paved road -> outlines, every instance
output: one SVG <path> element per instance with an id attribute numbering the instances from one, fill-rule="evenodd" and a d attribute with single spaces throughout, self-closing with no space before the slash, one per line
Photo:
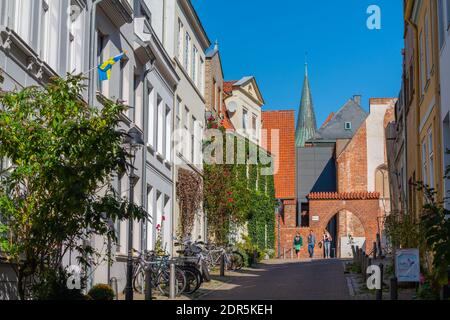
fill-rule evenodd
<path id="1" fill-rule="evenodd" d="M 304 262 L 280 261 L 271 261 L 261 264 L 257 268 L 243 271 L 232 277 L 229 283 L 200 298 L 204 300 L 267 300 L 271 299 L 276 300 L 345 300 L 350 299 L 349 291 L 343 269 L 342 261 L 338 260 L 316 260 Z"/>

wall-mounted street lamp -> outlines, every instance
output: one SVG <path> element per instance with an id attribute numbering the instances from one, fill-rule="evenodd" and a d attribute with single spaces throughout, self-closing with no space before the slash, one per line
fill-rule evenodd
<path id="1" fill-rule="evenodd" d="M 135 174 L 135 166 L 136 155 L 137 151 L 145 145 L 145 142 L 143 141 L 142 132 L 137 129 L 136 127 L 132 127 L 128 132 L 125 139 L 125 143 L 129 148 L 130 165 L 129 184 L 129 200 L 131 205 L 134 201 L 134 186 L 140 178 Z M 133 289 L 132 285 L 133 267 L 133 220 L 129 220 L 128 225 L 128 246 L 127 269 L 125 295 L 125 300 L 133 300 Z"/>

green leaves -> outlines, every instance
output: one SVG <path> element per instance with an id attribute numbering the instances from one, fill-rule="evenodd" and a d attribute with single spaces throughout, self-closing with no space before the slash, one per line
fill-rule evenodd
<path id="1" fill-rule="evenodd" d="M 142 220 L 148 218 L 144 210 L 117 197 L 111 188 L 111 177 L 116 172 L 124 172 L 127 165 L 127 152 L 122 148 L 123 134 L 118 131 L 120 115 L 125 106 L 104 99 L 102 111 L 89 106 L 81 99 L 84 79 L 80 76 L 69 75 L 66 80 L 56 78 L 45 88 L 30 87 L 19 91 L 1 93 L 0 100 L 3 109 L 0 113 L 0 157 L 11 159 L 14 169 L 7 178 L 2 179 L 0 189 L 0 217 L 9 232 L 0 232 L 0 242 L 9 259 L 17 264 L 20 276 L 45 276 L 50 269 L 57 270 L 61 263 L 63 254 L 69 250 L 80 253 L 79 258 L 84 264 L 92 260 L 88 255 L 96 255 L 95 250 L 78 246 L 84 240 L 96 235 L 115 242 L 115 236 L 110 227 L 110 221 L 130 219 Z"/>
<path id="2" fill-rule="evenodd" d="M 274 242 L 275 198 L 273 182 L 273 178 L 261 175 L 262 164 L 237 163 L 237 145 L 235 141 L 234 150 L 235 159 L 234 164 L 204 164 L 204 208 L 207 214 L 208 220 L 209 235 L 216 243 L 225 244 L 229 242 L 231 232 L 240 232 L 243 226 L 248 225 L 250 240 L 263 249 L 267 247 L 273 248 Z M 251 145 L 251 141 L 245 140 L 245 158 L 247 162 L 258 147 Z M 225 132 L 223 141 L 227 141 Z"/>

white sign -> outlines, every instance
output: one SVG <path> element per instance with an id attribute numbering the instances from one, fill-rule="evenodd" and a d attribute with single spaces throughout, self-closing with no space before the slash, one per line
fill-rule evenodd
<path id="1" fill-rule="evenodd" d="M 318 216 L 312 216 L 312 221 L 319 221 L 320 219 L 320 217 Z"/>
<path id="2" fill-rule="evenodd" d="M 398 282 L 420 282 L 420 266 L 419 249 L 398 249 L 396 253 L 395 265 L 396 275 Z"/>
<path id="3" fill-rule="evenodd" d="M 353 258 L 352 246 L 356 247 L 357 246 L 364 249 L 365 247 L 366 238 L 364 237 L 341 237 L 340 241 L 340 257 L 343 258 Z"/>

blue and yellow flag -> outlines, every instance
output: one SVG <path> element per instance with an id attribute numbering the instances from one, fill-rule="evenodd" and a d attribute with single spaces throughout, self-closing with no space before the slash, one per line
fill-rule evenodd
<path id="1" fill-rule="evenodd" d="M 119 61 L 125 56 L 126 52 L 122 52 L 122 53 L 114 57 L 109 59 L 98 66 L 99 80 L 102 81 L 109 80 L 111 77 L 111 69 L 114 64 Z"/>

